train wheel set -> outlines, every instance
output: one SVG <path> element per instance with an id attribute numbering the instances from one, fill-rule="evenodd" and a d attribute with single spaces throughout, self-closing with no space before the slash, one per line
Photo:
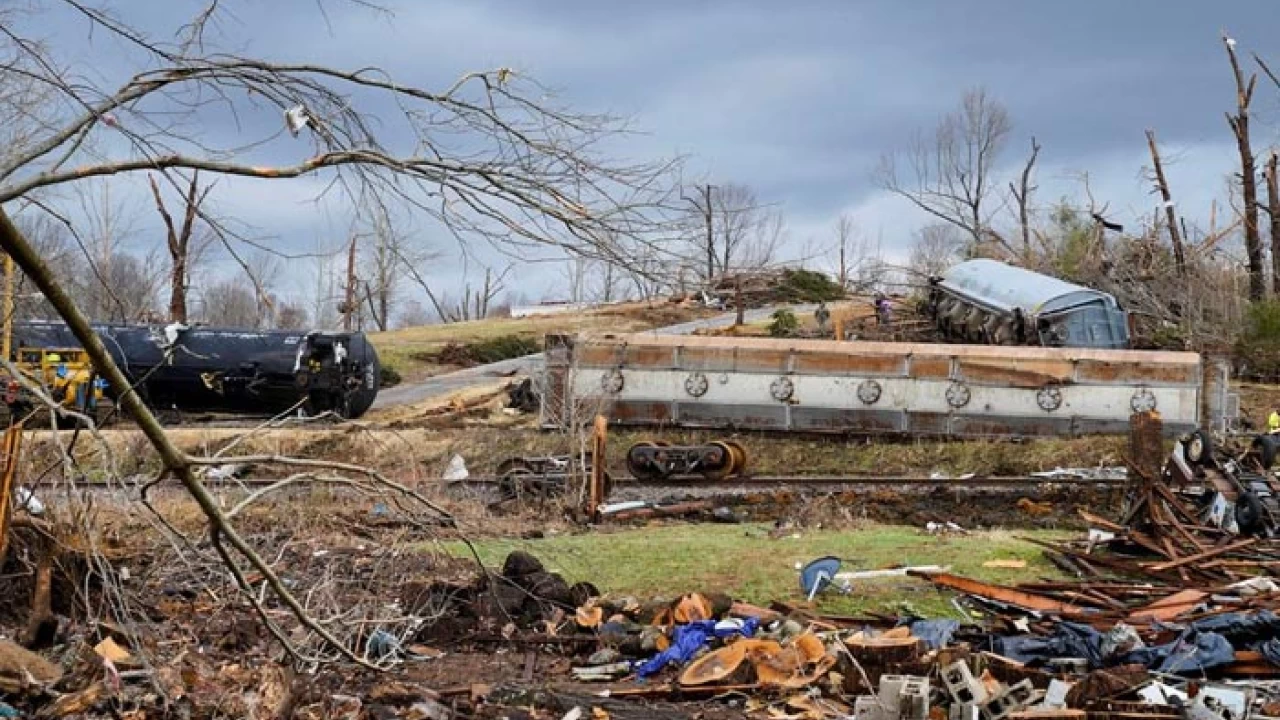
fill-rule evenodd
<path id="1" fill-rule="evenodd" d="M 643 441 L 635 444 L 628 450 L 625 462 L 631 477 L 638 482 L 654 482 L 677 478 L 700 477 L 711 482 L 743 475 L 747 464 L 746 448 L 736 441 L 724 440 L 700 445 L 676 446 L 660 441 Z M 509 458 L 498 465 L 495 474 L 500 502 L 519 500 L 542 500 L 565 495 L 569 491 L 571 480 L 590 477 L 596 460 L 590 452 L 580 459 L 570 455 Z M 613 478 L 605 471 L 603 491 L 606 497 L 613 486 Z"/>

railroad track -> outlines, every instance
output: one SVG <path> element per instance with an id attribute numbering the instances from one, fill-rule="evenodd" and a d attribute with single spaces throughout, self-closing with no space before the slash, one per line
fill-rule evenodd
<path id="1" fill-rule="evenodd" d="M 919 487 L 928 486 L 963 488 L 1002 487 L 1032 487 L 1046 485 L 1058 485 L 1092 487 L 1121 486 L 1127 480 L 1108 478 L 1052 478 L 1029 476 L 1002 476 L 963 478 L 937 478 L 921 476 L 811 475 L 751 475 L 711 480 L 697 474 L 656 479 L 640 479 L 629 476 L 613 478 L 616 485 L 627 487 L 687 487 L 691 488 L 753 486 L 813 486 L 817 485 L 870 486 L 894 485 Z M 82 481 L 77 483 L 37 484 L 33 489 L 38 492 L 61 492 L 69 490 L 127 490 L 137 486 L 130 484 Z M 472 476 L 464 480 L 429 479 L 423 483 L 455 487 L 497 487 L 502 480 L 502 476 Z M 212 489 L 234 489 L 238 487 L 264 487 L 279 482 L 282 478 L 245 478 L 234 480 L 204 481 Z M 173 479 L 167 479 L 155 485 L 161 488 L 178 488 L 182 483 Z M 307 486 L 306 482 L 295 485 Z"/>

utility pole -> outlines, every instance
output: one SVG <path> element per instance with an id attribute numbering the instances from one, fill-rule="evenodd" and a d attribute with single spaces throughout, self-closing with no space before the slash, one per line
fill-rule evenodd
<path id="1" fill-rule="evenodd" d="M 345 289 L 345 297 L 342 309 L 343 313 L 343 324 L 344 330 L 349 331 L 353 330 L 353 321 L 358 302 L 356 292 L 356 263 L 357 237 L 353 235 L 349 249 Z"/>

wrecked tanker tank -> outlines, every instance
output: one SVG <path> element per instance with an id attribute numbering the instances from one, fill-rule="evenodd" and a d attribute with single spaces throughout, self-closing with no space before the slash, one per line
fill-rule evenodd
<path id="1" fill-rule="evenodd" d="M 115 361 L 151 408 L 159 410 L 204 411 L 262 415 L 280 413 L 299 405 L 309 415 L 332 412 L 348 418 L 360 417 L 374 404 L 382 372 L 375 349 L 362 332 L 287 331 L 148 325 L 93 325 Z M 14 325 L 13 347 L 79 347 L 78 341 L 68 327 L 59 323 L 28 322 Z M 109 387 L 108 392 L 115 398 L 119 389 Z"/>
<path id="2" fill-rule="evenodd" d="M 1123 350 L 1130 346 L 1128 316 L 1111 294 L 989 259 L 974 259 L 954 265 L 940 277 L 932 278 L 926 309 L 938 328 L 949 337 L 972 343 L 1007 345 L 1036 345 L 1050 347 L 1085 347 Z"/>

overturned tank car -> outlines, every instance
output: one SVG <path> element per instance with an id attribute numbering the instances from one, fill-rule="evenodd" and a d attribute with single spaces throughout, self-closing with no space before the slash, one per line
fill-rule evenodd
<path id="1" fill-rule="evenodd" d="M 957 264 L 940 276 L 931 279 L 926 310 L 939 329 L 947 336 L 968 343 L 1116 349 L 1128 349 L 1130 342 L 1127 314 L 1110 294 L 989 259 L 975 259 Z"/>
<path id="2" fill-rule="evenodd" d="M 382 375 L 376 351 L 362 332 L 274 331 L 180 326 L 95 324 L 93 329 L 147 404 L 153 409 L 262 415 L 277 414 L 297 406 L 309 415 L 331 412 L 351 419 L 363 415 L 374 403 Z M 79 343 L 68 327 L 59 323 L 28 322 L 14 324 L 13 347 L 18 348 L 49 347 L 59 348 L 78 347 Z M 119 395 L 120 388 L 107 388 L 113 398 Z"/>

